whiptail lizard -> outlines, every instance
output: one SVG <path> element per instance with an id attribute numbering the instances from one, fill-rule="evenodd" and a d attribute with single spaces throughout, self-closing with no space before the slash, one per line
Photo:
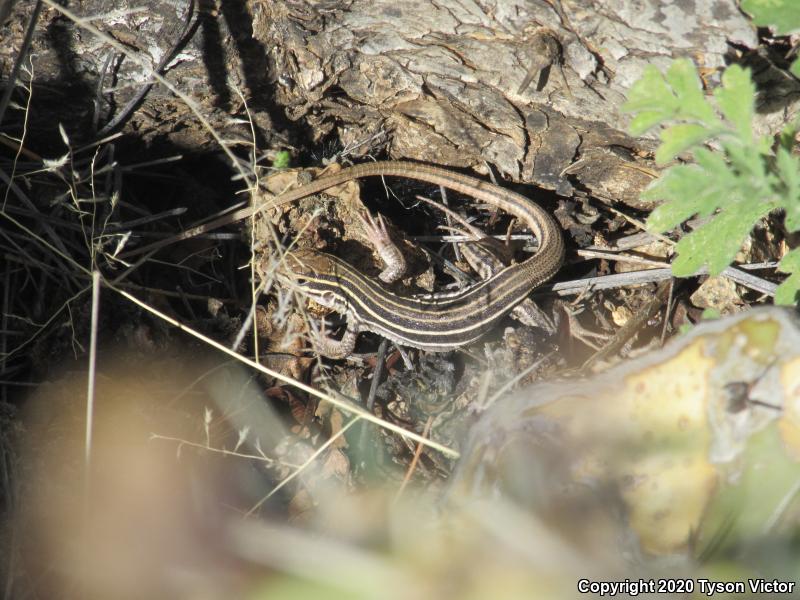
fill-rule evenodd
<path id="1" fill-rule="evenodd" d="M 389 176 L 407 178 L 445 187 L 470 196 L 511 214 L 524 222 L 538 239 L 539 251 L 523 261 L 504 267 L 489 278 L 459 292 L 419 297 L 404 297 L 393 293 L 336 257 L 314 250 L 296 249 L 287 253 L 287 263 L 298 286 L 313 298 L 348 315 L 348 328 L 342 340 L 328 347 L 324 354 L 335 357 L 345 356 L 352 351 L 357 335 L 362 331 L 372 331 L 401 344 L 431 351 L 447 351 L 470 343 L 488 331 L 498 320 L 526 298 L 533 289 L 553 276 L 562 265 L 564 257 L 563 237 L 555 220 L 543 209 L 520 194 L 473 177 L 426 165 L 400 161 L 384 161 L 353 166 L 281 194 L 256 207 L 241 209 L 183 233 L 174 238 L 134 250 L 126 255 L 139 254 L 251 216 L 261 210 L 289 203 L 355 179 L 372 176 Z M 372 235 L 382 237 L 375 226 Z"/>

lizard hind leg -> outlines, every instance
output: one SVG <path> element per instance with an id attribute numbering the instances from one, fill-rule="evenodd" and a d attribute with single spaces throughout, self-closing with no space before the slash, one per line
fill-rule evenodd
<path id="1" fill-rule="evenodd" d="M 388 284 L 395 282 L 405 274 L 407 268 L 407 264 L 402 252 L 390 237 L 385 221 L 381 215 L 375 218 L 368 212 L 366 217 L 359 215 L 362 227 L 368 240 L 374 247 L 384 264 L 384 269 L 379 275 L 379 279 Z"/>

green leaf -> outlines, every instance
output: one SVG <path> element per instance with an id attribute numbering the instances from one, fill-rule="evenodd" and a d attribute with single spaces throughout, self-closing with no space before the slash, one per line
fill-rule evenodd
<path id="1" fill-rule="evenodd" d="M 796 120 L 785 125 L 778 136 L 779 145 L 787 151 L 792 151 L 795 146 L 795 140 L 798 130 L 800 130 L 800 119 L 796 119 Z"/>
<path id="2" fill-rule="evenodd" d="M 630 130 L 633 135 L 641 135 L 649 129 L 664 121 L 674 117 L 678 109 L 679 101 L 667 85 L 662 75 L 654 65 L 647 65 L 644 70 L 640 79 L 636 81 L 629 91 L 627 100 L 620 109 L 624 112 L 636 112 L 640 114 L 631 123 Z"/>
<path id="3" fill-rule="evenodd" d="M 679 277 L 691 276 L 707 264 L 711 275 L 718 275 L 731 263 L 756 222 L 770 211 L 770 206 L 764 203 L 754 202 L 738 202 L 716 215 L 713 219 L 679 241 L 675 249 L 678 254 L 672 265 L 673 273 Z"/>
<path id="4" fill-rule="evenodd" d="M 780 262 L 777 270 L 784 273 L 800 272 L 800 248 L 795 248 L 787 253 Z"/>
<path id="5" fill-rule="evenodd" d="M 743 143 L 739 138 L 725 140 L 722 145 L 732 168 L 745 183 L 749 183 L 755 188 L 766 190 L 770 178 L 764 156 L 755 145 Z"/>
<path id="6" fill-rule="evenodd" d="M 670 161 L 679 154 L 701 143 L 714 136 L 715 132 L 703 125 L 695 124 L 678 124 L 670 127 L 662 132 L 661 137 L 662 143 L 656 151 L 655 158 L 657 164 L 664 164 Z"/>
<path id="7" fill-rule="evenodd" d="M 697 164 L 713 178 L 726 182 L 727 186 L 734 187 L 738 184 L 737 177 L 726 160 L 725 156 L 717 152 L 713 152 L 705 148 L 699 148 L 694 153 Z"/>
<path id="8" fill-rule="evenodd" d="M 756 25 L 773 27 L 776 34 L 781 35 L 789 34 L 800 29 L 800 3 L 796 0 L 742 0 L 741 8 L 752 16 L 752 20 Z"/>
<path id="9" fill-rule="evenodd" d="M 694 65 L 687 59 L 675 61 L 663 77 L 653 67 L 646 69 L 641 80 L 634 85 L 625 109 L 636 112 L 631 128 L 636 133 L 669 121 L 677 121 L 661 133 L 661 144 L 656 152 L 656 162 L 662 164 L 683 153 L 693 156 L 696 164 L 672 166 L 643 193 L 641 197 L 664 201 L 651 214 L 646 224 L 649 230 L 661 232 L 669 230 L 695 215 L 709 219 L 676 245 L 677 257 L 673 264 L 673 272 L 679 276 L 691 275 L 706 264 L 712 274 L 719 274 L 733 259 L 756 222 L 775 208 L 785 208 L 787 228 L 800 231 L 800 159 L 793 156 L 795 129 L 784 131 L 777 152 L 768 137 L 754 135 L 752 122 L 755 108 L 755 89 L 748 71 L 736 65 L 730 67 L 722 76 L 722 85 L 714 93 L 717 107 L 724 119 L 720 118 L 704 93 Z M 715 140 L 722 151 L 712 151 L 704 145 Z"/>
<path id="10" fill-rule="evenodd" d="M 776 163 L 776 168 L 783 187 L 784 202 L 783 204 L 786 212 L 785 221 L 785 225 L 789 231 L 796 231 L 800 230 L 800 159 L 782 147 L 777 148 Z"/>
<path id="11" fill-rule="evenodd" d="M 681 59 L 673 62 L 666 73 L 666 81 L 671 85 L 678 100 L 680 117 L 687 119 L 695 119 L 712 128 L 718 128 L 719 122 L 712 107 L 706 99 L 694 64 L 689 59 Z"/>
<path id="12" fill-rule="evenodd" d="M 651 213 L 647 221 L 647 229 L 652 232 L 664 232 L 670 230 L 684 221 L 698 214 L 702 216 L 710 215 L 718 207 L 718 201 L 714 199 L 708 201 L 708 196 L 716 194 L 713 189 L 716 182 L 709 179 L 708 174 L 696 165 L 681 165 L 668 170 L 660 179 L 656 181 L 641 196 L 645 199 L 659 199 L 665 201 Z"/>
<path id="13" fill-rule="evenodd" d="M 644 70 L 639 80 L 633 85 L 628 94 L 628 98 L 622 108 L 623 112 L 633 112 L 637 114 L 631 123 L 630 130 L 633 135 L 640 135 L 655 126 L 670 120 L 682 119 L 705 125 L 709 129 L 716 130 L 721 128 L 721 123 L 705 95 L 694 64 L 689 59 L 679 59 L 671 64 L 664 76 L 652 65 L 648 65 Z"/>
<path id="14" fill-rule="evenodd" d="M 653 211 L 647 221 L 648 230 L 658 232 L 668 231 L 680 223 L 696 215 L 703 217 L 710 215 L 727 203 L 741 201 L 741 181 L 726 162 L 723 156 L 700 147 L 695 153 L 697 165 L 679 165 L 668 170 L 641 195 L 646 199 L 660 199 L 666 201 Z"/>
<path id="15" fill-rule="evenodd" d="M 752 140 L 752 121 L 754 110 L 756 89 L 750 77 L 749 70 L 742 69 L 739 65 L 732 65 L 722 74 L 722 86 L 715 91 L 717 102 L 723 114 L 730 123 L 734 125 L 742 141 L 749 144 Z"/>
<path id="16" fill-rule="evenodd" d="M 774 302 L 779 305 L 790 306 L 800 304 L 800 270 L 793 273 L 776 288 Z"/>
<path id="17" fill-rule="evenodd" d="M 671 116 L 672 115 L 666 116 L 663 111 L 656 110 L 639 112 L 630 123 L 629 130 L 632 135 L 638 136 L 658 125 Z"/>
<path id="18" fill-rule="evenodd" d="M 775 300 L 776 304 L 787 305 L 794 305 L 800 303 L 800 248 L 795 248 L 785 255 L 778 266 L 778 270 L 785 273 L 790 273 L 790 275 L 777 289 L 775 295 Z"/>
<path id="19" fill-rule="evenodd" d="M 277 169 L 288 168 L 291 162 L 291 154 L 287 151 L 278 151 L 275 156 L 272 166 Z"/>

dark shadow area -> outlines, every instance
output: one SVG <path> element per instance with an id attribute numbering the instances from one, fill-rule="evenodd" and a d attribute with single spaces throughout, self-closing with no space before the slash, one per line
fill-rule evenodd
<path id="1" fill-rule="evenodd" d="M 751 71 L 751 76 L 757 90 L 756 113 L 767 114 L 785 111 L 800 95 L 800 82 L 789 73 L 792 60 L 787 58 L 791 53 L 792 46 L 787 36 L 774 38 L 763 28 L 758 30 L 761 44 L 758 48 L 754 49 L 735 44 L 729 44 L 735 51 L 726 56 L 727 64 L 738 64 L 742 67 Z"/>
<path id="2" fill-rule="evenodd" d="M 150 101 L 133 122 L 126 118 L 122 135 L 95 147 L 95 127 L 116 114 L 105 115 L 109 108 L 121 107 L 138 91 L 119 73 L 131 63 L 115 54 L 88 56 L 76 49 L 76 41 L 87 35 L 66 18 L 50 15 L 47 21 L 40 20 L 31 50 L 40 62 L 33 74 L 30 99 L 23 85 L 16 89 L 0 130 L 12 138 L 24 138 L 22 152 L 12 144 L 0 145 L 0 191 L 9 219 L 0 219 L 0 248 L 7 266 L 0 287 L 12 290 L 3 309 L 12 319 L 4 324 L 5 345 L 0 352 L 10 354 L 0 368 L 0 379 L 28 384 L 45 381 L 62 356 L 84 356 L 90 326 L 91 278 L 87 271 L 97 267 L 107 281 L 117 281 L 118 285 L 180 320 L 191 323 L 215 339 L 233 339 L 241 326 L 243 298 L 249 298 L 249 271 L 240 268 L 249 258 L 240 223 L 217 233 L 164 249 L 149 261 L 131 270 L 122 262 L 109 258 L 114 252 L 175 235 L 192 224 L 246 199 L 228 161 L 195 122 L 176 112 L 172 99 Z M 203 57 L 219 108 L 227 111 L 232 103 L 222 49 L 225 41 L 211 2 L 202 2 L 203 21 L 169 21 L 165 35 L 175 36 L 166 42 L 174 49 L 182 36 L 203 25 Z M 254 42 L 245 3 L 223 3 L 225 16 L 238 30 L 236 45 L 247 65 L 249 91 L 259 104 L 252 109 L 279 112 L 271 103 L 267 56 L 262 45 Z M 102 331 L 117 341 L 142 335 L 135 331 L 142 326 L 154 348 L 160 346 L 165 325 L 109 290 L 102 293 Z M 269 133 L 259 132 L 258 148 L 269 148 Z M 208 298 L 222 303 L 209 312 Z M 26 388 L 14 387 L 12 396 Z"/>
<path id="3" fill-rule="evenodd" d="M 44 156 L 51 157 L 54 145 L 63 146 L 56 141 L 60 136 L 54 124 L 61 124 L 71 140 L 80 143 L 87 141 L 90 133 L 94 109 L 94 91 L 92 85 L 85 77 L 85 70 L 80 66 L 81 57 L 74 51 L 73 40 L 75 33 L 74 26 L 67 18 L 57 17 L 48 24 L 45 31 L 45 39 L 52 49 L 58 70 L 57 75 L 58 79 L 37 87 L 32 97 L 28 131 L 31 137 L 37 138 L 44 144 L 40 147 Z M 7 113 L 5 123 L 0 124 L 5 128 L 15 118 Z M 31 150 L 38 151 L 36 145 Z"/>
<path id="4" fill-rule="evenodd" d="M 203 61 L 207 69 L 209 85 L 216 97 L 215 106 L 227 112 L 230 110 L 231 98 L 231 93 L 227 85 L 228 73 L 224 58 L 224 52 L 221 31 L 216 15 L 216 0 L 201 0 L 198 4 L 201 35 L 201 46 Z"/>
<path id="5" fill-rule="evenodd" d="M 288 131 L 291 139 L 298 140 L 310 139 L 302 124 L 289 121 L 286 117 L 282 108 L 277 105 L 274 88 L 276 76 L 268 59 L 268 49 L 254 37 L 252 16 L 245 0 L 226 0 L 220 3 L 220 9 L 232 37 L 240 59 L 249 97 L 252 109 L 266 112 L 276 129 Z M 256 141 L 259 146 L 264 140 L 264 133 L 256 128 Z"/>

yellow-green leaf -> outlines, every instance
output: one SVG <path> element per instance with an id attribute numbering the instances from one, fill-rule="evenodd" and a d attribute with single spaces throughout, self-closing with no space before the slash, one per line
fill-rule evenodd
<path id="1" fill-rule="evenodd" d="M 753 21 L 756 25 L 773 27 L 777 35 L 785 35 L 800 30 L 800 2 L 796 0 L 742 0 L 741 8 L 752 16 Z"/>
<path id="2" fill-rule="evenodd" d="M 752 121 L 754 110 L 755 86 L 751 80 L 749 70 L 742 69 L 739 65 L 732 65 L 722 74 L 722 87 L 715 90 L 715 96 L 723 114 L 734 126 L 744 142 L 750 143 L 752 139 Z"/>
<path id="3" fill-rule="evenodd" d="M 662 143 L 657 150 L 655 156 L 657 164 L 664 164 L 670 161 L 681 153 L 686 151 L 703 142 L 714 135 L 714 131 L 710 130 L 705 125 L 686 123 L 675 125 L 664 130 L 661 135 Z"/>

